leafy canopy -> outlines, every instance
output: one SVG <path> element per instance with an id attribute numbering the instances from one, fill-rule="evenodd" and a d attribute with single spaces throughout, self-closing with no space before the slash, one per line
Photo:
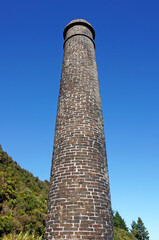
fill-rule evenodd
<path id="1" fill-rule="evenodd" d="M 34 177 L 31 173 L 23 169 L 14 161 L 9 157 L 7 153 L 2 150 L 0 145 L 0 237 L 5 234 L 10 234 L 8 233 L 15 232 L 20 233 L 21 231 L 25 232 L 27 231 L 31 232 L 35 232 L 35 234 L 43 235 L 46 215 L 46 211 L 48 194 L 49 185 L 48 181 L 41 182 L 38 177 Z"/>
<path id="2" fill-rule="evenodd" d="M 128 231 L 128 229 L 126 225 L 125 221 L 120 215 L 118 211 L 114 212 L 113 210 L 113 223 L 114 227 L 120 228 L 121 229 L 125 229 L 123 230 Z"/>
<path id="3" fill-rule="evenodd" d="M 149 234 L 146 228 L 145 227 L 143 222 L 140 217 L 139 217 L 137 221 L 137 223 L 134 221 L 132 222 L 131 227 L 131 232 L 133 236 L 140 240 L 149 240 Z"/>

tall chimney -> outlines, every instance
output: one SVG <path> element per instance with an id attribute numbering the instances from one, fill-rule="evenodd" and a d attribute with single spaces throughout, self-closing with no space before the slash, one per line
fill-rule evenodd
<path id="1" fill-rule="evenodd" d="M 65 239 L 74 240 L 94 240 L 113 240 L 113 230 L 109 183 L 103 122 L 100 94 L 94 44 L 95 32 L 92 26 L 86 20 L 78 19 L 70 22 L 64 29 L 64 52 L 61 79 L 55 132 L 50 184 L 46 225 L 45 239 L 50 240 L 61 240 Z"/>

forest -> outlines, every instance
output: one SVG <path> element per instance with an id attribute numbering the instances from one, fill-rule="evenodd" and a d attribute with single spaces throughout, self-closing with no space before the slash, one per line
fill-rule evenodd
<path id="1" fill-rule="evenodd" d="M 33 240 L 31 239 L 40 240 L 44 240 L 45 222 L 47 207 L 47 203 L 49 187 L 49 182 L 46 180 L 41 182 L 38 177 L 34 177 L 33 174 L 26 170 L 21 168 L 7 153 L 3 151 L 2 147 L 0 145 L 0 239 L 5 240 L 13 239 L 22 240 Z M 120 215 L 118 211 L 112 211 L 113 218 L 114 232 L 114 240 L 136 240 L 134 239 L 144 240 L 149 239 L 149 234 L 143 222 L 139 216 L 137 222 L 132 221 L 131 229 L 128 229 L 124 219 Z"/>

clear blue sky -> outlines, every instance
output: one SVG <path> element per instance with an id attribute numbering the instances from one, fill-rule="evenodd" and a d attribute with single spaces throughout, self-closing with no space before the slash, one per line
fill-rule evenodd
<path id="1" fill-rule="evenodd" d="M 150 240 L 159 240 L 158 228 L 159 224 L 159 113 L 159 1 L 137 0 L 130 1 L 126 0 L 83 0 L 79 1 L 49 0 L 44 1 L 40 0 L 2 0 L 0 4 L 0 100 L 1 104 L 0 119 L 0 143 L 5 151 L 22 167 L 28 170 L 41 179 L 49 179 L 50 173 L 54 131 L 63 54 L 63 30 L 66 24 L 75 18 L 83 18 L 92 24 L 96 32 L 96 53 L 99 76 L 107 148 L 112 204 L 113 209 L 119 212 L 130 228 L 131 220 L 137 220 L 139 215 L 150 233 Z"/>

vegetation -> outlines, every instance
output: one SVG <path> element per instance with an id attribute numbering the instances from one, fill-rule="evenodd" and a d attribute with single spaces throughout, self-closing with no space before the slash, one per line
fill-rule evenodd
<path id="1" fill-rule="evenodd" d="M 133 236 L 132 235 L 132 234 L 127 231 L 126 230 L 115 227 L 114 228 L 114 240 L 138 240 Z"/>
<path id="2" fill-rule="evenodd" d="M 31 173 L 23 169 L 14 161 L 9 157 L 7 153 L 2 150 L 1 145 L 0 147 L 0 201 L 0 238 L 4 233 L 8 234 L 12 232 L 20 233 L 21 232 L 35 232 L 35 234 L 43 235 L 44 231 L 44 226 L 46 214 L 46 210 L 48 193 L 49 185 L 48 181 L 41 182 L 38 177 L 34 177 Z"/>
<path id="3" fill-rule="evenodd" d="M 142 240 L 148 240 L 149 238 L 149 234 L 147 230 L 144 225 L 144 224 L 141 219 L 142 218 L 138 218 L 137 223 L 134 221 L 132 223 L 131 227 L 131 231 L 132 235 L 136 237 L 137 239 Z"/>
<path id="4" fill-rule="evenodd" d="M 20 232 L 19 234 L 9 234 L 3 237 L 2 240 L 42 240 L 43 238 L 42 236 L 38 237 L 40 236 L 33 234 L 35 233 L 29 234 L 29 232 L 24 233 Z"/>
<path id="5" fill-rule="evenodd" d="M 38 177 L 34 177 L 31 173 L 23 169 L 14 161 L 9 157 L 7 153 L 2 150 L 1 145 L 0 148 L 0 213 L 0 239 L 5 240 L 43 240 L 45 222 L 47 201 L 48 195 L 49 185 L 48 181 L 40 181 Z M 118 211 L 113 212 L 114 238 L 114 240 L 137 240 L 135 239 L 145 240 L 149 239 L 147 231 L 141 219 L 138 219 L 137 223 L 133 222 L 131 232 L 132 233 L 128 232 L 128 229 L 124 220 L 120 215 Z M 142 235 L 139 235 L 139 232 L 142 233 Z"/>
<path id="6" fill-rule="evenodd" d="M 120 215 L 118 211 L 113 211 L 112 214 L 113 212 L 113 217 L 114 233 L 114 240 L 136 240 L 136 238 L 129 232 L 128 231 L 128 227 L 126 225 L 125 221 Z"/>
<path id="7" fill-rule="evenodd" d="M 120 215 L 118 211 L 114 212 L 113 210 L 113 223 L 114 227 L 120 228 L 121 229 L 125 229 L 123 230 L 128 231 L 128 227 L 126 225 L 125 221 Z"/>

